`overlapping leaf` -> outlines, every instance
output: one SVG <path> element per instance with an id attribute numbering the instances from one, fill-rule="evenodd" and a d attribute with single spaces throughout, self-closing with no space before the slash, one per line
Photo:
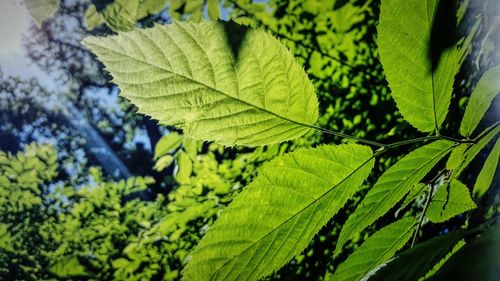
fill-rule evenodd
<path id="1" fill-rule="evenodd" d="M 471 97 L 467 105 L 460 129 L 460 133 L 465 136 L 471 135 L 490 106 L 491 102 L 500 91 L 500 65 L 498 65 L 485 72 L 479 81 L 471 95 Z"/>
<path id="2" fill-rule="evenodd" d="M 429 56 L 432 26 L 435 21 L 439 0 L 408 0 L 403 3 L 399 0 L 385 0 L 381 2 L 380 22 L 378 28 L 378 43 L 381 62 L 394 98 L 399 110 L 407 121 L 420 131 L 429 132 L 439 127 L 445 119 L 451 99 L 454 77 L 459 69 L 459 63 L 463 52 L 459 50 L 454 46 L 443 51 L 435 68 Z"/>
<path id="3" fill-rule="evenodd" d="M 418 245 L 397 255 L 388 262 L 371 271 L 363 280 L 368 281 L 398 281 L 402 280 L 411 281 L 417 281 L 433 268 L 436 264 L 444 258 L 447 254 L 451 252 L 457 243 L 463 238 L 465 231 L 461 230 L 457 230 L 448 234 L 439 236 Z"/>
<path id="4" fill-rule="evenodd" d="M 408 242 L 413 232 L 414 226 L 417 222 L 416 218 L 410 217 L 395 222 L 381 229 L 366 240 L 355 252 L 350 255 L 346 261 L 339 266 L 331 280 L 336 281 L 352 280 L 354 281 L 359 280 L 372 270 L 382 263 L 388 260 L 400 249 Z"/>
<path id="5" fill-rule="evenodd" d="M 468 211 L 477 207 L 475 203 L 472 200 L 467 186 L 455 179 L 452 179 L 448 186 L 441 186 L 433 197 L 426 214 L 430 221 L 437 223 L 443 222 L 451 218 L 464 212 Z"/>
<path id="6" fill-rule="evenodd" d="M 184 280 L 256 280 L 275 271 L 304 249 L 319 230 L 346 202 L 358 189 L 370 172 L 373 165 L 372 151 L 367 147 L 353 144 L 334 146 L 323 146 L 311 149 L 300 149 L 275 159 L 265 165 L 255 180 L 239 195 L 210 229 L 198 246 L 184 271 Z"/>
<path id="7" fill-rule="evenodd" d="M 103 38 L 92 37 L 85 39 L 84 44 L 91 48 L 105 65 L 122 91 L 122 95 L 138 106 L 140 112 L 159 120 L 163 124 L 179 126 L 190 136 L 199 140 L 209 140 L 228 145 L 240 144 L 254 146 L 281 142 L 301 136 L 311 130 L 305 125 L 311 125 L 316 121 L 318 113 L 317 99 L 312 84 L 303 69 L 281 43 L 266 32 L 259 30 L 247 30 L 237 50 L 237 61 L 233 48 L 237 42 L 230 40 L 233 45 L 228 45 L 228 39 L 222 24 L 210 22 L 193 23 L 175 22 L 169 26 L 159 25 L 149 29 L 137 29 L 131 32 Z"/>
<path id="8" fill-rule="evenodd" d="M 342 230 L 336 247 L 335 254 L 339 252 L 344 244 L 354 235 L 358 233 L 374 222 L 388 211 L 411 190 L 411 188 L 421 180 L 437 163 L 440 160 L 449 153 L 454 144 L 449 141 L 440 140 L 421 147 L 413 151 L 401 159 L 384 173 L 370 190 L 354 213 L 349 217 Z"/>

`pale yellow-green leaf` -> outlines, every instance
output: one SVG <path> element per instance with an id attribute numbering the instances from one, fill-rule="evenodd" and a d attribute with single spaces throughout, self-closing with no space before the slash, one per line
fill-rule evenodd
<path id="1" fill-rule="evenodd" d="M 376 221 L 380 217 L 388 211 L 408 193 L 414 185 L 418 183 L 436 164 L 450 152 L 454 145 L 451 141 L 439 140 L 421 147 L 411 152 L 397 162 L 383 174 L 369 191 L 356 210 L 349 217 L 342 229 L 335 250 L 335 256 L 339 253 L 343 245 L 354 236 Z"/>
<path id="2" fill-rule="evenodd" d="M 208 0 L 207 3 L 208 14 L 211 19 L 214 20 L 218 20 L 220 17 L 221 16 L 219 6 L 219 0 Z"/>
<path id="3" fill-rule="evenodd" d="M 433 197 L 427 211 L 426 215 L 431 222 L 438 223 L 446 221 L 451 218 L 464 212 L 468 211 L 477 207 L 475 203 L 472 200 L 467 186 L 457 180 L 452 179 L 449 185 L 445 185 L 441 186 Z"/>
<path id="4" fill-rule="evenodd" d="M 483 167 L 480 172 L 477 178 L 474 186 L 473 193 L 474 198 L 480 199 L 489 189 L 493 181 L 495 174 L 498 172 L 497 169 L 500 153 L 500 139 L 497 140 L 492 150 L 486 160 Z"/>
<path id="5" fill-rule="evenodd" d="M 108 26 L 112 29 L 116 31 L 130 31 L 135 27 L 138 16 L 139 0 L 114 0 L 113 2 L 105 6 L 103 10 L 99 11 Z"/>
<path id="6" fill-rule="evenodd" d="M 433 0 L 382 0 L 380 10 L 380 22 L 378 26 L 378 43 L 381 62 L 394 98 L 401 113 L 408 122 L 420 131 L 429 132 L 440 126 L 444 120 L 447 114 L 452 92 L 454 77 L 460 66 L 460 62 L 463 52 L 455 46 L 444 50 L 435 69 L 432 69 L 432 62 L 429 56 L 430 41 L 432 25 L 435 20 L 436 13 L 440 0 Z"/>
<path id="7" fill-rule="evenodd" d="M 188 184 L 190 181 L 190 177 L 193 169 L 193 165 L 191 160 L 189 156 L 186 152 L 182 152 L 177 156 L 177 160 L 178 170 L 175 176 L 176 179 L 179 183 L 184 184 Z"/>
<path id="8" fill-rule="evenodd" d="M 463 160 L 453 170 L 452 178 L 458 178 L 461 174 L 475 158 L 483 149 L 500 131 L 500 126 L 497 124 L 487 129 L 485 134 L 481 135 L 481 137 L 476 143 L 472 144 L 467 144 L 467 148 L 464 151 L 461 158 Z"/>
<path id="9" fill-rule="evenodd" d="M 47 19 L 53 16 L 59 7 L 59 0 L 24 0 L 29 12 L 36 22 L 38 27 L 41 27 L 42 23 Z"/>
<path id="10" fill-rule="evenodd" d="M 184 139 L 179 133 L 173 131 L 168 134 L 162 137 L 155 146 L 154 157 L 156 159 L 164 155 L 180 146 Z"/>
<path id="11" fill-rule="evenodd" d="M 158 159 L 157 159 L 153 168 L 153 169 L 157 171 L 161 171 L 170 166 L 173 162 L 175 158 L 171 155 L 165 155 L 163 156 L 162 156 Z"/>
<path id="12" fill-rule="evenodd" d="M 326 145 L 315 148 L 301 149 L 278 157 L 264 165 L 255 180 L 243 190 L 224 211 L 221 216 L 209 230 L 193 253 L 191 258 L 183 273 L 184 280 L 256 280 L 268 275 L 282 266 L 305 248 L 314 236 L 359 188 L 370 172 L 374 163 L 371 148 L 354 144 L 336 146 Z"/>
<path id="13" fill-rule="evenodd" d="M 491 102 L 500 91 L 500 65 L 498 65 L 485 72 L 477 84 L 471 95 L 470 99 L 467 105 L 460 129 L 460 133 L 465 136 L 470 136 L 473 132 L 490 106 Z"/>
<path id="14" fill-rule="evenodd" d="M 105 65 L 122 91 L 122 95 L 138 107 L 140 112 L 150 116 L 164 124 L 179 126 L 193 139 L 214 141 L 226 145 L 240 145 L 255 146 L 277 143 L 302 136 L 310 130 L 309 126 L 315 123 L 318 115 L 318 102 L 311 82 L 302 68 L 295 60 L 288 50 L 276 39 L 265 31 L 248 29 L 235 58 L 229 43 L 222 23 L 204 22 L 198 23 L 175 22 L 169 25 L 158 25 L 149 29 L 140 29 L 110 37 L 89 37 L 84 40 L 84 44 L 92 50 Z"/>
<path id="15" fill-rule="evenodd" d="M 464 160 L 464 154 L 466 150 L 469 146 L 467 143 L 461 143 L 452 150 L 449 157 L 446 165 L 446 169 L 451 170 L 453 170 L 457 168 Z"/>
<path id="16" fill-rule="evenodd" d="M 98 26 L 104 23 L 105 21 L 101 14 L 96 9 L 95 5 L 89 5 L 87 9 L 84 14 L 85 24 L 88 30 L 92 30 Z"/>

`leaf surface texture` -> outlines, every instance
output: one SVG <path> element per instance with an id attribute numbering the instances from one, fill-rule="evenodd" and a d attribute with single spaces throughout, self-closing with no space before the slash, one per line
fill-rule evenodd
<path id="1" fill-rule="evenodd" d="M 399 0 L 385 0 L 381 2 L 380 22 L 378 28 L 378 43 L 381 62 L 394 98 L 401 113 L 407 121 L 420 131 L 429 132 L 440 127 L 447 114 L 453 87 L 454 77 L 459 69 L 462 52 L 453 47 L 444 50 L 434 71 L 429 55 L 432 25 L 438 10 L 439 0 L 408 0 L 403 3 Z"/>
<path id="2" fill-rule="evenodd" d="M 439 140 L 421 147 L 411 152 L 393 165 L 383 174 L 369 191 L 356 210 L 352 213 L 343 227 L 335 251 L 335 256 L 339 253 L 343 245 L 354 235 L 360 232 L 387 212 L 409 192 L 437 163 L 440 160 L 451 150 L 454 144 L 449 141 Z"/>
<path id="3" fill-rule="evenodd" d="M 183 129 L 193 139 L 214 141 L 226 145 L 240 145 L 255 146 L 277 143 L 302 136 L 310 130 L 306 125 L 314 124 L 318 115 L 318 102 L 311 82 L 302 68 L 284 46 L 271 35 L 261 30 L 249 29 L 240 33 L 243 37 L 237 49 L 237 59 L 227 37 L 224 27 L 221 23 L 207 22 L 193 23 L 175 22 L 169 25 L 158 25 L 149 29 L 137 29 L 131 32 L 103 38 L 91 37 L 84 40 L 84 44 L 91 48 L 111 73 L 125 97 L 138 107 L 139 111 L 158 120 L 163 124 L 177 126 Z M 235 40 L 229 40 L 234 46 Z"/>
<path id="4" fill-rule="evenodd" d="M 278 269 L 306 247 L 313 237 L 359 188 L 372 169 L 373 161 L 371 149 L 367 147 L 353 144 L 334 146 L 323 146 L 307 149 L 300 149 L 276 158 L 263 166 L 255 180 L 226 208 L 221 216 L 209 230 L 192 255 L 192 258 L 184 270 L 184 280 L 256 280 L 269 274 Z"/>

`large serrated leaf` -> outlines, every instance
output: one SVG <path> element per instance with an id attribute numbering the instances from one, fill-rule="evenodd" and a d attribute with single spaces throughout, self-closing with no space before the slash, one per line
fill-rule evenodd
<path id="1" fill-rule="evenodd" d="M 433 197 L 426 214 L 430 221 L 437 223 L 443 222 L 451 218 L 464 212 L 468 211 L 477 207 L 475 203 L 472 200 L 467 186 L 455 179 L 452 179 L 449 185 L 441 186 Z"/>
<path id="2" fill-rule="evenodd" d="M 378 43 L 381 62 L 394 98 L 401 113 L 408 122 L 421 131 L 428 132 L 433 131 L 441 125 L 447 114 L 452 92 L 454 77 L 459 69 L 461 57 L 463 53 L 454 46 L 443 51 L 437 64 L 433 70 L 433 63 L 429 55 L 431 51 L 431 32 L 440 2 L 439 0 L 408 0 L 403 3 L 399 0 L 385 0 L 381 2 L 380 22 L 378 28 Z M 448 30 L 446 34 L 451 34 L 452 30 Z"/>
<path id="3" fill-rule="evenodd" d="M 463 230 L 458 230 L 447 234 L 439 236 L 418 245 L 397 255 L 388 262 L 371 271 L 363 280 L 370 281 L 398 281 L 402 280 L 409 281 L 417 281 L 433 268 L 436 264 L 452 251 L 456 244 L 463 238 L 465 231 Z"/>
<path id="4" fill-rule="evenodd" d="M 485 72 L 477 84 L 467 105 L 460 129 L 460 133 L 465 136 L 471 135 L 490 106 L 491 102 L 500 91 L 500 65 L 498 65 Z"/>
<path id="5" fill-rule="evenodd" d="M 336 146 L 324 146 L 308 149 L 300 149 L 293 152 L 276 158 L 264 166 L 257 177 L 230 205 L 207 233 L 193 253 L 192 258 L 184 270 L 184 280 L 256 280 L 277 270 L 306 247 L 313 237 L 358 189 L 371 170 L 374 162 L 371 149 L 365 146 L 348 144 Z"/>
<path id="6" fill-rule="evenodd" d="M 411 190 L 411 188 L 421 180 L 437 163 L 440 160 L 447 155 L 454 145 L 451 141 L 439 140 L 419 148 L 410 153 L 397 162 L 382 175 L 376 183 L 369 191 L 359 206 L 343 226 L 335 251 L 335 256 L 339 253 L 345 243 L 354 235 L 360 232 L 374 222 L 388 211 Z"/>
<path id="7" fill-rule="evenodd" d="M 179 126 L 190 136 L 199 140 L 208 140 L 227 145 L 239 144 L 253 146 L 277 143 L 299 137 L 308 132 L 318 116 L 318 102 L 311 82 L 302 68 L 284 46 L 272 36 L 261 30 L 239 30 L 243 38 L 238 47 L 237 41 L 228 39 L 225 30 L 230 26 L 211 22 L 191 23 L 175 22 L 169 25 L 158 25 L 149 29 L 140 29 L 105 38 L 91 37 L 85 39 L 84 44 L 90 48 L 106 66 L 121 89 L 123 96 L 131 100 L 138 107 L 139 111 L 158 120 L 163 124 Z M 235 49 L 238 54 L 235 60 Z"/>
<path id="8" fill-rule="evenodd" d="M 382 263 L 388 260 L 410 240 L 414 227 L 417 222 L 416 218 L 410 217 L 395 222 L 381 229 L 370 237 L 353 253 L 339 266 L 331 280 L 336 281 L 358 280 Z"/>

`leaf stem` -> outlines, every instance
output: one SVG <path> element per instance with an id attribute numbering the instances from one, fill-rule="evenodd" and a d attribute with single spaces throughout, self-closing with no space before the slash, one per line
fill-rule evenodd
<path id="1" fill-rule="evenodd" d="M 414 232 L 410 248 L 414 246 L 424 219 L 432 198 L 433 196 L 434 187 L 435 183 L 443 173 L 447 170 L 443 169 L 427 184 L 429 188 L 429 192 L 426 199 L 424 206 L 424 207 L 418 221 L 417 227 Z"/>

